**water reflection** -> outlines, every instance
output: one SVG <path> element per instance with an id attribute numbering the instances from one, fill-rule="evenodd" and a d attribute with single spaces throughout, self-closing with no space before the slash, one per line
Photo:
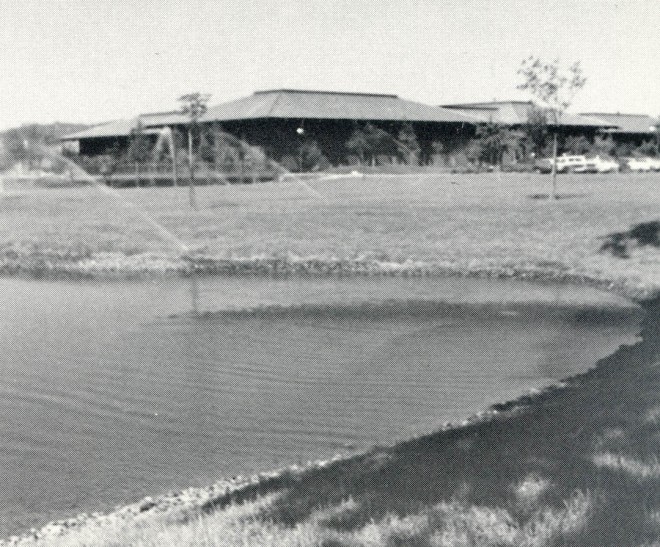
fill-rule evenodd
<path id="1" fill-rule="evenodd" d="M 194 317 L 198 317 L 200 313 L 199 300 L 199 282 L 198 275 L 193 269 L 190 274 L 190 287 L 191 309 L 192 314 Z"/>

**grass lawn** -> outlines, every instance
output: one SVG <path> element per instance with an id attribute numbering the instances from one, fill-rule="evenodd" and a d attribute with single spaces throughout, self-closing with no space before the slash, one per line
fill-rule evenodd
<path id="1" fill-rule="evenodd" d="M 565 198 L 555 202 L 537 197 L 548 191 L 548 176 L 516 174 L 375 176 L 309 182 L 309 188 L 295 181 L 272 184 L 197 187 L 200 211 L 190 211 L 186 188 L 157 188 L 125 189 L 109 194 L 92 187 L 73 189 L 29 189 L 7 182 L 5 194 L 0 195 L 0 262 L 8 272 L 18 264 L 25 270 L 63 266 L 92 272 L 175 269 L 184 267 L 179 257 L 184 254 L 212 260 L 226 260 L 247 264 L 256 259 L 275 259 L 286 262 L 314 259 L 322 263 L 369 263 L 463 271 L 547 270 L 616 281 L 624 280 L 630 289 L 660 288 L 660 253 L 653 247 L 634 252 L 626 260 L 598 252 L 606 234 L 627 230 L 631 225 L 660 218 L 660 173 L 617 175 L 568 175 L 560 177 L 559 188 Z"/>

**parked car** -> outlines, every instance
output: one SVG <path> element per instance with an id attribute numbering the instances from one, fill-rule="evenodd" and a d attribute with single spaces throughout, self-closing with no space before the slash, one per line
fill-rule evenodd
<path id="1" fill-rule="evenodd" d="M 660 171 L 660 158 L 656 157 L 653 158 L 649 157 L 643 159 L 649 164 L 651 170 L 656 171 Z"/>
<path id="2" fill-rule="evenodd" d="M 588 172 L 588 165 L 586 157 L 583 155 L 562 155 L 557 158 L 557 171 L 563 173 L 583 173 Z"/>
<path id="3" fill-rule="evenodd" d="M 598 155 L 587 158 L 586 161 L 585 172 L 598 173 L 605 173 L 618 172 L 620 169 L 620 164 L 611 158 Z"/>
<path id="4" fill-rule="evenodd" d="M 621 169 L 619 163 L 610 157 L 598 155 L 588 157 L 584 155 L 567 155 L 565 154 L 557 157 L 557 173 L 608 173 L 617 172 Z M 552 169 L 553 158 L 543 158 L 536 161 L 534 165 L 534 171 L 538 173 L 550 173 Z"/>
<path id="5" fill-rule="evenodd" d="M 586 157 L 583 155 L 564 155 L 566 154 L 557 157 L 556 169 L 557 173 L 583 173 L 588 172 L 588 166 Z M 553 159 L 551 158 L 543 158 L 536 161 L 534 170 L 538 173 L 550 173 L 552 169 Z"/>
<path id="6" fill-rule="evenodd" d="M 551 173 L 552 169 L 552 159 L 546 158 L 540 158 L 534 161 L 533 171 L 537 173 L 542 173 L 544 174 Z"/>
<path id="7" fill-rule="evenodd" d="M 635 172 L 649 172 L 652 170 L 651 163 L 645 160 L 648 158 L 642 158 L 632 157 L 630 158 L 624 158 L 625 165 L 628 170 Z"/>

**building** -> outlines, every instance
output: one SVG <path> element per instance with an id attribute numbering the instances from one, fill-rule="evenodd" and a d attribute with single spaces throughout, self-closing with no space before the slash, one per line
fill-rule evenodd
<path id="1" fill-rule="evenodd" d="M 210 107 L 200 119 L 201 126 L 217 129 L 231 135 L 235 141 L 259 150 L 267 158 L 294 165 L 302 147 L 314 143 L 329 163 L 334 165 L 357 162 L 357 158 L 347 149 L 346 143 L 356 129 L 369 123 L 386 131 L 392 142 L 390 149 L 378 157 L 381 163 L 401 159 L 401 146 L 397 139 L 403 126 L 412 126 L 419 146 L 418 156 L 424 163 L 430 161 L 438 150 L 442 150 L 442 161 L 454 161 L 474 136 L 479 124 L 493 123 L 514 129 L 523 127 L 529 123 L 531 113 L 545 110 L 531 101 L 495 101 L 434 106 L 404 99 L 392 94 L 361 93 L 278 89 L 256 92 L 249 96 Z M 129 120 L 119 120 L 68 135 L 62 139 L 64 144 L 78 143 L 79 153 L 84 156 L 96 156 L 115 150 L 124 151 L 128 149 L 132 135 L 137 129 L 155 142 L 164 127 L 186 133 L 188 118 L 179 112 L 141 114 Z M 660 122 L 646 115 L 595 113 L 578 114 L 565 112 L 560 117 L 557 126 L 560 137 L 583 136 L 593 142 L 597 135 L 611 135 L 616 142 L 631 142 L 638 145 L 657 136 L 654 129 Z M 556 124 L 551 115 L 546 117 L 546 124 L 551 127 Z"/>
<path id="2" fill-rule="evenodd" d="M 657 146 L 658 133 L 660 132 L 660 120 L 648 115 L 644 114 L 600 113 L 588 113 L 584 116 L 592 116 L 603 120 L 613 126 L 603 131 L 606 135 L 610 135 L 617 145 L 627 143 L 633 146 L 638 146 L 645 142 L 650 142 L 655 141 Z"/>
<path id="3" fill-rule="evenodd" d="M 296 152 L 304 142 L 315 142 L 332 164 L 344 163 L 347 158 L 346 142 L 357 127 L 370 123 L 383 129 L 395 139 L 400 129 L 407 123 L 413 127 L 423 156 L 430 155 L 433 142 L 461 143 L 474 135 L 476 125 L 484 120 L 471 114 L 406 100 L 389 94 L 353 93 L 281 89 L 256 92 L 251 96 L 210 107 L 199 122 L 208 127 L 215 125 L 251 146 L 256 146 L 269 157 L 278 161 Z M 96 155 L 106 153 L 114 147 L 126 150 L 132 134 L 140 125 L 143 133 L 155 139 L 163 126 L 184 131 L 188 119 L 178 112 L 141 115 L 129 120 L 119 120 L 65 136 L 62 141 L 78 141 L 81 155 Z"/>
<path id="4" fill-rule="evenodd" d="M 121 150 L 127 150 L 133 132 L 139 129 L 146 135 L 155 141 L 162 128 L 168 126 L 183 126 L 187 120 L 183 115 L 173 112 L 168 113 L 143 114 L 134 118 L 117 120 L 96 126 L 74 133 L 65 136 L 61 138 L 64 147 L 74 150 L 76 142 L 79 155 L 92 156 L 106 154 L 114 148 Z"/>
<path id="5" fill-rule="evenodd" d="M 536 111 L 550 113 L 546 118 L 547 125 L 551 127 L 557 126 L 560 134 L 565 136 L 574 135 L 581 135 L 591 139 L 598 133 L 609 128 L 615 128 L 616 124 L 595 115 L 579 114 L 565 112 L 558 118 L 560 123 L 556 124 L 551 110 L 543 107 L 531 101 L 514 101 L 495 101 L 476 103 L 467 103 L 443 105 L 443 107 L 485 119 L 489 122 L 513 128 L 519 128 L 529 123 L 531 114 Z"/>
<path id="6" fill-rule="evenodd" d="M 279 160 L 298 148 L 305 141 L 315 141 L 332 165 L 346 161 L 347 152 L 345 145 L 356 127 L 370 123 L 384 130 L 393 137 L 393 143 L 404 124 L 410 124 L 414 129 L 423 159 L 431 155 L 433 142 L 461 143 L 474 135 L 476 125 L 484 120 L 473 115 L 402 99 L 395 95 L 383 94 L 283 90 L 259 91 L 248 97 L 213 107 L 208 111 L 203 120 L 209 123 L 220 123 L 228 132 L 262 148 L 269 156 Z"/>

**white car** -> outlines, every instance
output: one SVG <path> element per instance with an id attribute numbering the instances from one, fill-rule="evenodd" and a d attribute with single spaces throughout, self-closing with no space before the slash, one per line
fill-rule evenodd
<path id="1" fill-rule="evenodd" d="M 652 158 L 653 157 L 649 157 L 645 158 L 646 162 L 650 165 L 652 171 L 660 171 L 660 158 L 656 157 Z"/>
<path id="2" fill-rule="evenodd" d="M 556 168 L 557 173 L 578 173 L 585 172 L 587 161 L 585 155 L 564 155 L 566 154 L 557 157 Z M 551 171 L 553 160 L 552 158 L 543 158 L 536 161 L 536 171 L 545 173 Z"/>
<path id="3" fill-rule="evenodd" d="M 563 155 L 558 157 L 557 158 L 557 172 L 562 173 L 581 173 L 586 172 L 587 162 L 585 155 Z"/>
<path id="4" fill-rule="evenodd" d="M 591 158 L 587 158 L 586 163 L 586 168 L 585 172 L 602 173 L 608 173 L 617 172 L 621 169 L 619 163 L 612 159 L 607 157 L 602 157 L 599 155 L 595 155 L 597 156 Z"/>
<path id="5" fill-rule="evenodd" d="M 647 158 L 637 158 L 633 157 L 631 158 L 625 158 L 624 160 L 628 169 L 634 172 L 650 172 L 652 169 L 651 164 L 647 161 Z"/>

